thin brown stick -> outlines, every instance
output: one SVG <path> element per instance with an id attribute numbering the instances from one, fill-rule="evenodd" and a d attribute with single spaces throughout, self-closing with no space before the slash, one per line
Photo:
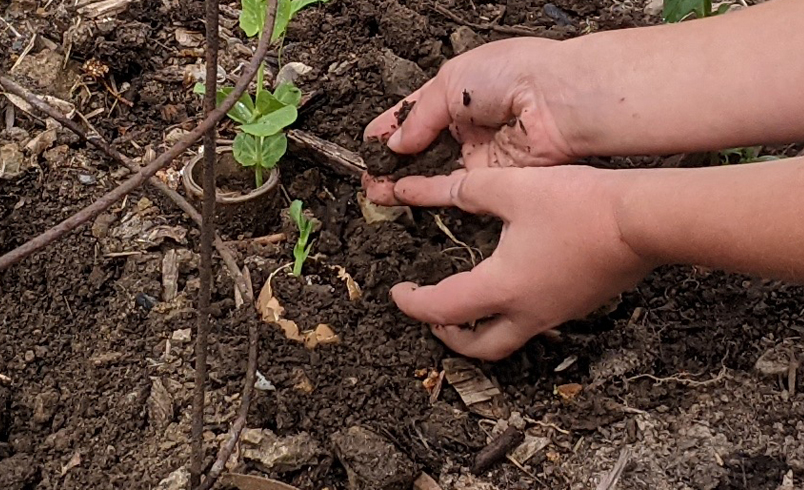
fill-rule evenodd
<path id="1" fill-rule="evenodd" d="M 212 126 L 204 133 L 203 142 L 204 153 L 203 164 L 203 196 L 199 271 L 200 285 L 198 296 L 199 311 L 195 344 L 195 379 L 192 409 L 190 477 L 188 490 L 193 490 L 200 485 L 204 459 L 203 440 L 204 418 L 207 367 L 208 339 L 211 313 L 210 308 L 212 284 L 212 259 L 213 237 L 215 233 L 214 213 L 216 196 L 215 181 L 216 139 L 216 126 Z M 206 0 L 206 47 L 205 51 L 206 73 L 204 103 L 204 111 L 207 116 L 215 109 L 217 92 L 217 75 L 219 40 L 219 0 Z"/>
<path id="2" fill-rule="evenodd" d="M 474 29 L 487 31 L 489 30 L 503 34 L 519 36 L 537 36 L 550 38 L 555 37 L 545 30 L 539 30 L 523 26 L 505 26 L 489 23 L 480 24 L 468 21 L 446 8 L 436 3 L 432 8 L 436 12 L 448 18 L 454 22 Z"/>
<path id="3" fill-rule="evenodd" d="M 217 457 L 206 478 L 197 490 L 210 490 L 222 473 L 239 439 L 241 433 L 245 426 L 255 384 L 257 360 L 257 346 L 259 339 L 259 323 L 251 321 L 249 325 L 249 347 L 245 381 L 241 402 L 237 417 L 229 430 L 229 437 L 225 444 L 221 446 Z"/>
<path id="4" fill-rule="evenodd" d="M 256 51 L 234 88 L 217 109 L 213 111 L 186 136 L 135 175 L 87 207 L 22 245 L 0 257 L 0 271 L 4 270 L 52 243 L 98 215 L 138 187 L 146 180 L 185 151 L 207 131 L 221 120 L 245 91 L 256 73 L 270 45 L 270 35 L 272 31 L 274 14 L 268 6 L 271 22 L 266 21 L 265 30 L 261 38 Z M 0 84 L 4 86 L 7 78 L 0 74 Z"/>
<path id="5" fill-rule="evenodd" d="M 4 86 L 6 91 L 23 99 L 33 107 L 54 119 L 77 135 L 82 139 L 102 151 L 108 156 L 136 173 L 141 171 L 142 167 L 125 155 L 116 150 L 99 134 L 90 125 L 90 133 L 85 132 L 76 122 L 69 119 L 62 113 L 25 88 L 8 79 L 0 78 L 0 83 Z M 232 252 L 223 240 L 216 235 L 214 244 L 242 296 L 251 301 L 253 298 Z M 154 176 L 149 178 L 148 182 L 170 199 L 196 223 L 201 226 L 202 216 L 186 199 L 177 192 L 173 190 L 158 178 Z"/>

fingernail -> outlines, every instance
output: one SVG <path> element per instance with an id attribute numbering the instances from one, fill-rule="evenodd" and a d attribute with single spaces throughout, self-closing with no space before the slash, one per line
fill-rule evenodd
<path id="1" fill-rule="evenodd" d="M 402 142 L 402 128 L 393 133 L 389 139 L 387 144 L 389 148 L 393 151 L 397 151 Z"/>

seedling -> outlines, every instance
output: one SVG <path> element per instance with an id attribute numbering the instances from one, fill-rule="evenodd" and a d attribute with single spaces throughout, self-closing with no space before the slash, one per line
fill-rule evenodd
<path id="1" fill-rule="evenodd" d="M 663 5 L 663 17 L 666 22 L 672 23 L 679 22 L 694 14 L 696 18 L 703 18 L 726 13 L 732 5 L 729 3 L 723 3 L 719 5 L 717 9 L 713 9 L 712 0 L 664 0 Z"/>
<path id="2" fill-rule="evenodd" d="M 301 99 L 301 91 L 290 82 L 280 84 L 273 93 L 264 89 L 264 76 L 265 66 L 263 61 L 258 69 L 255 97 L 245 92 L 226 115 L 238 124 L 233 145 L 233 156 L 241 166 L 254 168 L 256 188 L 263 186 L 263 171 L 273 169 L 287 151 L 287 139 L 284 130 L 295 122 L 298 116 L 298 109 Z M 242 0 L 242 9 L 240 17 L 240 27 L 248 37 L 261 36 L 264 28 L 266 7 L 267 0 Z M 311 4 L 329 0 L 279 0 L 271 42 L 284 37 L 289 22 L 303 8 Z M 222 87 L 216 94 L 217 105 L 221 103 L 234 87 Z M 199 83 L 194 88 L 195 93 L 204 94 L 205 86 Z"/>
<path id="3" fill-rule="evenodd" d="M 314 226 L 314 222 L 306 217 L 302 211 L 302 201 L 298 200 L 294 200 L 291 205 L 289 211 L 290 216 L 296 224 L 299 230 L 299 237 L 294 248 L 293 252 L 295 259 L 293 274 L 297 277 L 301 275 L 303 265 L 308 257 L 312 244 L 308 242 L 309 238 Z"/>

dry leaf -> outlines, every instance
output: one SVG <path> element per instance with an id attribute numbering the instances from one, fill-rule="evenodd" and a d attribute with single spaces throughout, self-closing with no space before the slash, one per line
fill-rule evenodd
<path id="1" fill-rule="evenodd" d="M 344 281 L 346 285 L 349 295 L 349 300 L 354 301 L 360 299 L 362 296 L 362 291 L 360 287 L 343 266 L 335 265 L 330 267 L 338 271 L 338 278 Z"/>
<path id="2" fill-rule="evenodd" d="M 320 344 L 330 344 L 337 343 L 341 340 L 330 326 L 325 324 L 319 324 L 314 331 L 305 331 L 304 340 L 305 345 L 309 350 Z"/>
<path id="3" fill-rule="evenodd" d="M 583 388 L 582 385 L 575 383 L 561 385 L 556 387 L 555 391 L 560 397 L 566 401 L 572 400 L 574 398 L 581 392 Z"/>
<path id="4" fill-rule="evenodd" d="M 257 476 L 233 473 L 228 473 L 221 476 L 222 483 L 233 486 L 241 490 L 299 490 L 297 488 L 279 481 Z"/>
<path id="5" fill-rule="evenodd" d="M 379 206 L 371 202 L 366 198 L 365 194 L 361 192 L 357 196 L 358 203 L 365 221 L 369 224 L 386 221 L 394 221 L 406 213 L 412 220 L 412 212 L 409 206 Z"/>
<path id="6" fill-rule="evenodd" d="M 432 391 L 435 387 L 437 383 L 439 378 L 439 373 L 433 369 L 422 382 L 423 386 L 429 392 L 427 393 L 432 393 Z"/>

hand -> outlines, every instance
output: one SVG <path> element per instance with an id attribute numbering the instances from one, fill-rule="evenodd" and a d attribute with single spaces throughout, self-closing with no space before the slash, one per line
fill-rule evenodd
<path id="1" fill-rule="evenodd" d="M 493 254 L 470 271 L 451 276 L 436 285 L 422 286 L 403 282 L 392 288 L 391 294 L 398 307 L 409 316 L 434 325 L 432 332 L 456 353 L 486 360 L 497 360 L 508 356 L 537 334 L 590 313 L 621 292 L 632 287 L 652 269 L 652 264 L 637 255 L 622 239 L 618 225 L 616 207 L 620 194 L 618 173 L 582 166 L 563 166 L 551 168 L 520 168 L 460 170 L 448 176 L 402 178 L 393 187 L 395 198 L 406 204 L 418 206 L 456 206 L 470 213 L 493 214 L 504 221 L 500 243 Z M 465 326 L 477 321 L 474 329 Z"/>
<path id="2" fill-rule="evenodd" d="M 445 129 L 449 128 L 456 140 L 462 143 L 462 164 L 467 168 L 519 166 L 546 166 L 570 161 L 576 156 L 562 133 L 560 121 L 552 107 L 554 101 L 561 100 L 560 70 L 545 68 L 552 65 L 567 65 L 556 52 L 558 42 L 534 37 L 499 41 L 481 46 L 447 62 L 435 77 L 405 100 L 416 103 L 404 123 L 398 128 L 395 114 L 401 106 L 401 102 L 372 121 L 365 130 L 365 137 L 386 140 L 390 149 L 397 153 L 410 154 L 422 151 Z M 392 182 L 365 176 L 364 182 L 369 200 L 386 205 L 399 204 L 393 199 Z"/>

